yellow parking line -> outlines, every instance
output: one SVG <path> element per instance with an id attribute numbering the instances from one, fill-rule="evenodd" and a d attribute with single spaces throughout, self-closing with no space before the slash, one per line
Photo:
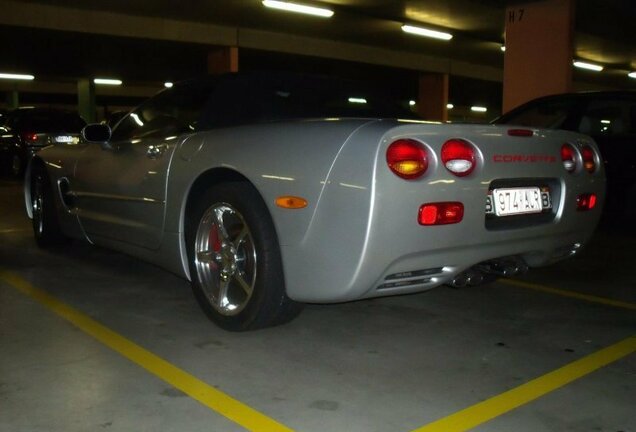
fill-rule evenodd
<path id="1" fill-rule="evenodd" d="M 0 279 L 21 292 L 34 299 L 104 344 L 196 400 L 232 421 L 251 431 L 290 431 L 292 430 L 209 385 L 109 329 L 86 315 L 59 301 L 44 291 L 35 287 L 16 274 L 0 269 Z"/>
<path id="2" fill-rule="evenodd" d="M 590 295 L 554 288 L 518 280 L 506 279 L 501 279 L 498 281 L 511 285 L 523 288 L 531 289 L 543 292 L 586 301 L 621 308 L 632 310 L 636 310 L 636 304 L 609 299 L 607 298 Z"/>
<path id="3" fill-rule="evenodd" d="M 624 340 L 569 364 L 556 370 L 496 396 L 417 429 L 413 432 L 454 432 L 467 431 L 492 419 L 530 402 L 571 382 L 593 372 L 598 369 L 636 352 L 636 334 Z"/>

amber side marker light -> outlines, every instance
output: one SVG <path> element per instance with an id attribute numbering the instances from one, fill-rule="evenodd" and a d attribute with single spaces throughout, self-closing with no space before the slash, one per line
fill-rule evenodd
<path id="1" fill-rule="evenodd" d="M 298 209 L 305 208 L 308 204 L 307 200 L 303 198 L 295 196 L 282 196 L 277 198 L 275 202 L 277 206 L 287 209 Z"/>

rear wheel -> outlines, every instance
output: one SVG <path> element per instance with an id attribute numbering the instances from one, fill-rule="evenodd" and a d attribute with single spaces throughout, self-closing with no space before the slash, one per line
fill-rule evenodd
<path id="1" fill-rule="evenodd" d="M 67 243 L 68 239 L 62 232 L 56 211 L 52 187 L 48 175 L 43 167 L 39 166 L 34 166 L 31 178 L 31 189 L 32 223 L 35 240 L 40 247 L 48 247 Z"/>
<path id="2" fill-rule="evenodd" d="M 186 231 L 193 291 L 201 307 L 211 320 L 224 329 L 234 331 L 244 331 L 281 324 L 291 320 L 301 311 L 301 305 L 286 297 L 280 251 L 274 226 L 267 208 L 257 191 L 249 183 L 237 182 L 220 184 L 209 189 L 198 199 L 190 214 Z"/>

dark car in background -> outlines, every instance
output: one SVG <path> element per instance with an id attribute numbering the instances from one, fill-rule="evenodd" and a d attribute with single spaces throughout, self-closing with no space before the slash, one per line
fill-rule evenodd
<path id="1" fill-rule="evenodd" d="M 494 120 L 494 124 L 510 124 L 541 128 L 562 129 L 579 132 L 591 136 L 599 146 L 606 171 L 607 181 L 607 195 L 605 209 L 606 215 L 615 215 L 625 219 L 630 219 L 636 215 L 636 92 L 626 91 L 599 91 L 555 95 L 535 99 L 516 108 Z"/>
<path id="2" fill-rule="evenodd" d="M 86 122 L 75 112 L 49 108 L 42 108 L 24 107 L 5 112 L 0 118 L 0 167 L 3 173 L 7 173 L 13 176 L 18 176 L 22 175 L 29 159 L 33 153 L 50 144 L 58 143 L 77 144 L 80 138 L 80 133 Z"/>

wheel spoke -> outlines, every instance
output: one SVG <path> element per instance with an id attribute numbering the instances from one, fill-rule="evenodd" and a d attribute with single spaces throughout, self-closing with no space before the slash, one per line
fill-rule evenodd
<path id="1" fill-rule="evenodd" d="M 230 280 L 225 278 L 219 278 L 219 288 L 217 297 L 216 301 L 218 306 L 221 308 L 227 308 L 229 304 L 228 298 L 227 298 Z"/>
<path id="2" fill-rule="evenodd" d="M 234 279 L 235 279 L 248 297 L 252 293 L 252 289 L 251 285 L 246 282 L 243 276 L 243 272 L 241 272 L 237 271 L 234 275 Z"/>
<path id="3" fill-rule="evenodd" d="M 235 239 L 233 243 L 234 247 L 238 249 L 240 245 L 249 234 L 249 230 L 247 226 L 248 225 L 244 225 L 242 230 L 239 233 Z"/>
<path id="4" fill-rule="evenodd" d="M 213 213 L 216 227 L 220 236 L 222 243 L 231 242 L 225 226 L 223 216 L 224 212 L 224 208 L 216 208 Z"/>
<path id="5" fill-rule="evenodd" d="M 207 264 L 218 264 L 218 263 L 221 259 L 220 254 L 216 252 L 207 250 L 208 251 L 203 251 L 197 252 L 197 260 L 202 263 Z"/>

